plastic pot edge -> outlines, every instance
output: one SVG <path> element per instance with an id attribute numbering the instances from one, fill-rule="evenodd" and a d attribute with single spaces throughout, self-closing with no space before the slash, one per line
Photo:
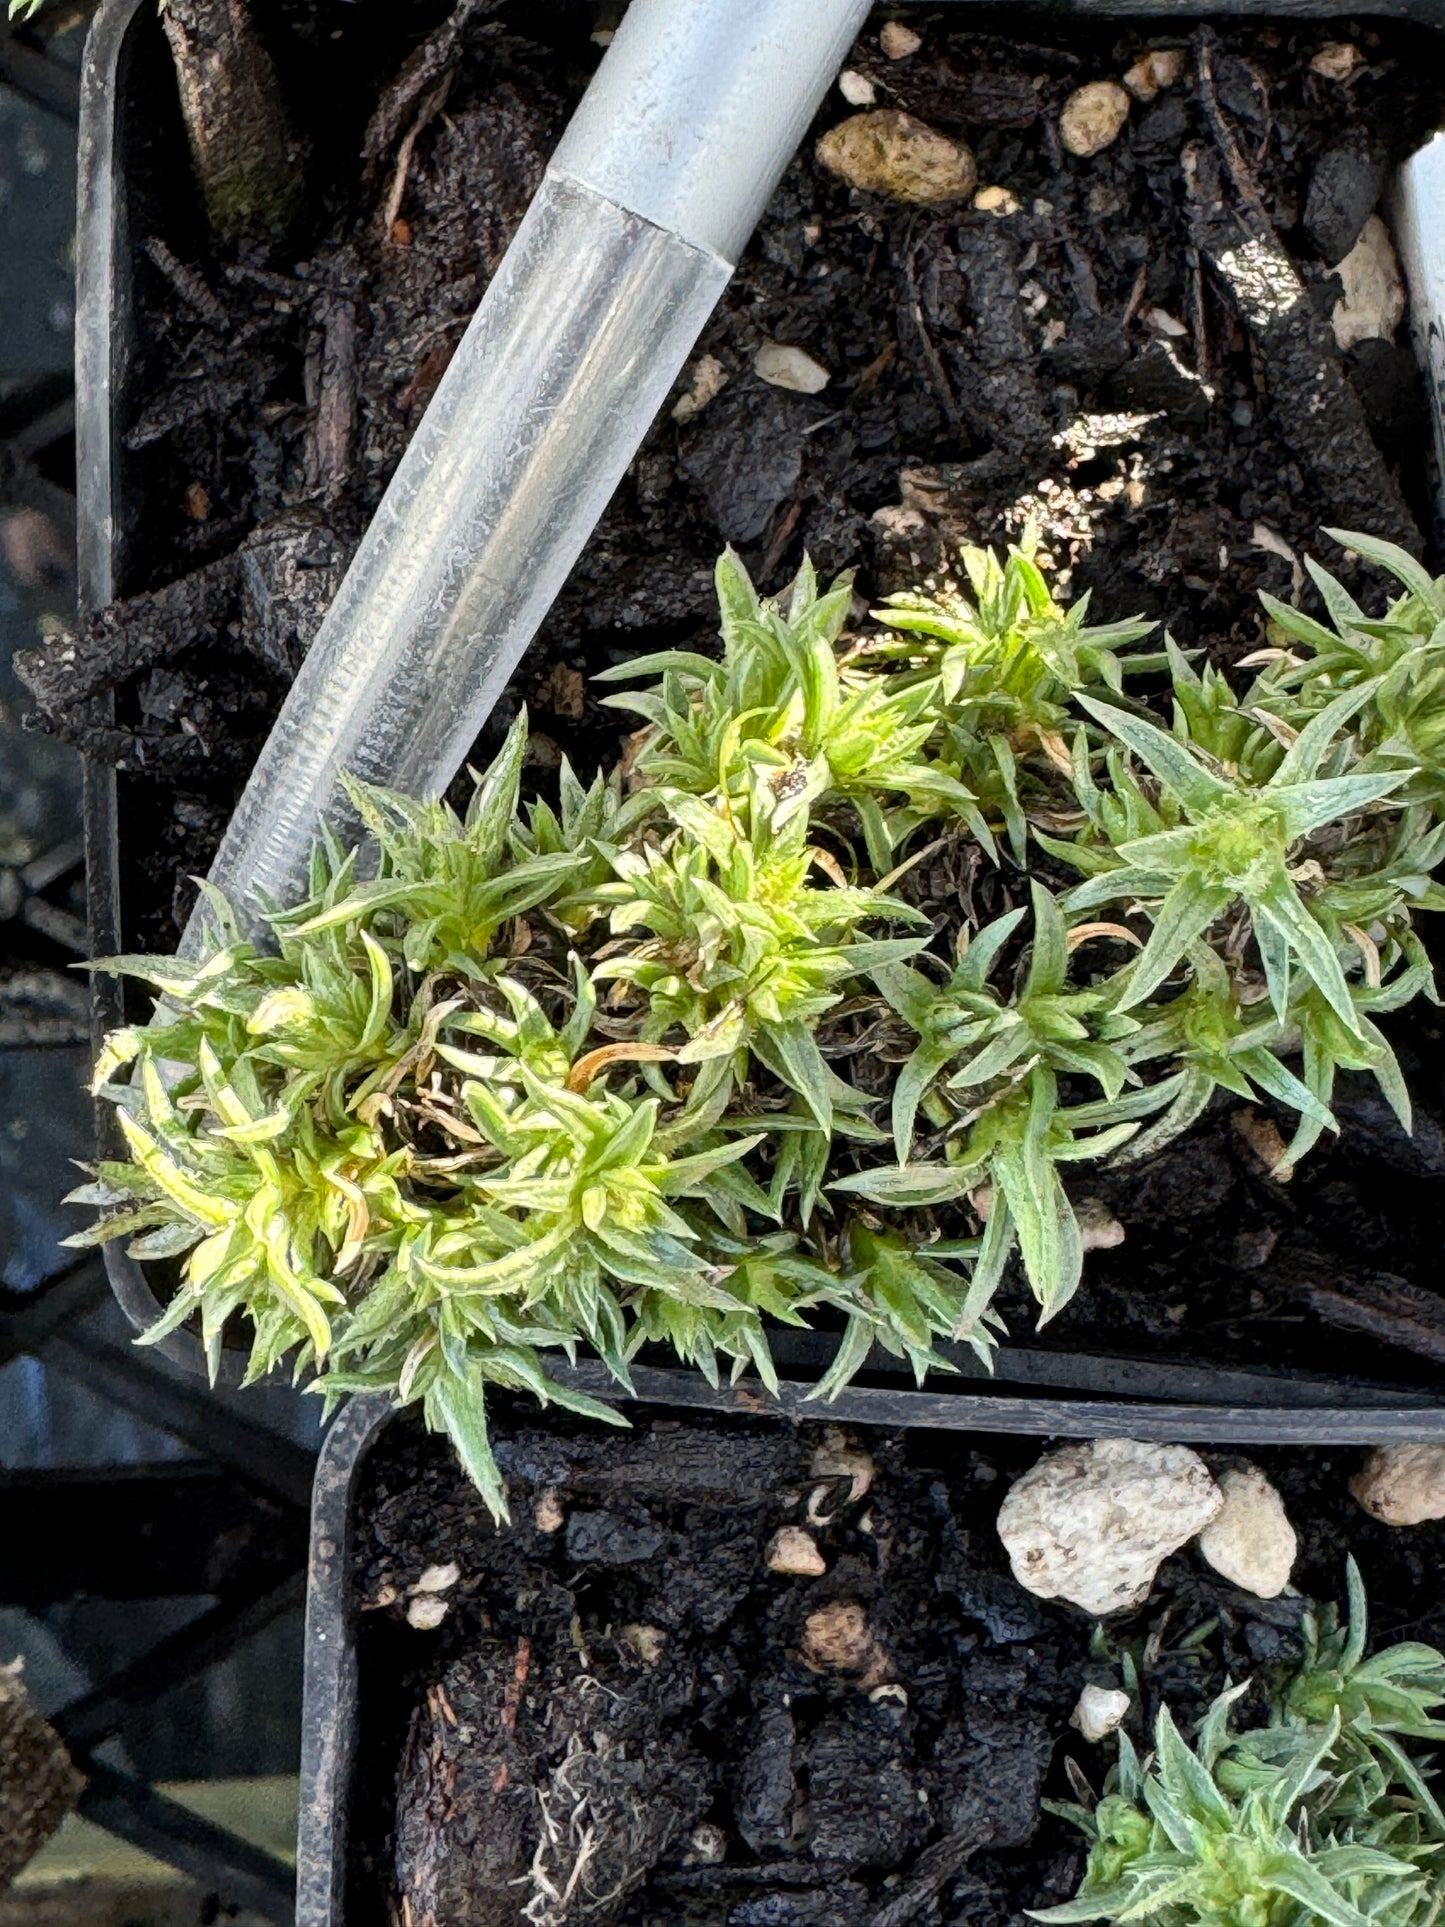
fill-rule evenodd
<path id="1" fill-rule="evenodd" d="M 637 1370 L 638 1399 L 649 1405 L 746 1417 L 780 1416 L 796 1423 L 839 1423 L 1051 1438 L 1125 1436 L 1171 1443 L 1254 1445 L 1361 1444 L 1445 1440 L 1445 1411 L 1332 1409 L 1311 1412 L 1130 1406 L 1096 1401 L 969 1399 L 850 1386 L 831 1405 L 811 1402 L 806 1385 L 785 1382 L 776 1401 L 742 1388 L 711 1388 L 696 1372 Z M 396 1409 L 382 1396 L 354 1398 L 340 1411 L 322 1446 L 314 1487 L 304 1653 L 303 1722 L 295 1927 L 344 1927 L 350 1805 L 360 1713 L 355 1617 L 348 1594 L 354 1539 L 357 1483 L 369 1452 Z M 584 1366 L 558 1375 L 598 1396 L 622 1399 L 601 1366 Z"/>

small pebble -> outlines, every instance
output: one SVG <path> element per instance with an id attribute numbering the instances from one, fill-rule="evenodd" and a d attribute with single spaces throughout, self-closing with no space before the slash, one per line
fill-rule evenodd
<path id="1" fill-rule="evenodd" d="M 932 204 L 970 198 L 977 184 L 977 168 L 970 148 L 898 109 L 877 109 L 854 115 L 822 135 L 815 151 L 820 164 L 855 188 L 909 204 Z"/>
<path id="2" fill-rule="evenodd" d="M 1388 229 L 1378 215 L 1370 215 L 1354 247 L 1334 269 L 1344 291 L 1341 299 L 1334 307 L 1331 318 L 1333 334 L 1340 349 L 1349 349 L 1366 340 L 1378 338 L 1392 340 L 1406 310 L 1406 291 Z"/>
<path id="3" fill-rule="evenodd" d="M 1279 1183 L 1289 1182 L 1293 1175 L 1293 1167 L 1285 1162 L 1287 1145 L 1279 1126 L 1271 1117 L 1253 1108 L 1240 1108 L 1233 1113 L 1231 1121 L 1236 1134 L 1264 1173 Z"/>
<path id="4" fill-rule="evenodd" d="M 1324 44 L 1308 63 L 1310 71 L 1331 81 L 1340 82 L 1349 79 L 1361 63 L 1362 57 L 1357 47 L 1351 42 L 1333 41 Z"/>
<path id="5" fill-rule="evenodd" d="M 879 44 L 884 55 L 891 60 L 904 59 L 917 52 L 922 45 L 922 37 L 914 30 L 897 21 L 887 21 L 879 31 Z"/>
<path id="6" fill-rule="evenodd" d="M 1102 1200 L 1091 1196 L 1076 1201 L 1075 1214 L 1080 1227 L 1082 1247 L 1085 1253 L 1096 1250 L 1110 1250 L 1122 1245 L 1126 1237 L 1125 1227 L 1116 1219 Z"/>
<path id="7" fill-rule="evenodd" d="M 976 211 L 1003 216 L 1012 215 L 1020 212 L 1020 204 L 1016 196 L 1007 188 L 999 185 L 990 185 L 978 190 L 973 199 L 973 206 Z"/>
<path id="8" fill-rule="evenodd" d="M 1198 1537 L 1199 1551 L 1208 1564 L 1231 1584 L 1262 1599 L 1276 1598 L 1288 1585 L 1297 1551 L 1297 1536 L 1288 1518 L 1279 1492 L 1259 1468 L 1249 1464 L 1225 1470 L 1217 1479 L 1226 1501 L 1223 1508 Z"/>
<path id="9" fill-rule="evenodd" d="M 1060 137 L 1066 150 L 1077 157 L 1087 158 L 1107 149 L 1116 139 L 1127 121 L 1130 108 L 1130 95 L 1115 81 L 1090 82 L 1075 91 L 1065 103 L 1060 120 Z"/>
<path id="10" fill-rule="evenodd" d="M 838 84 L 839 90 L 845 100 L 854 107 L 869 107 L 876 103 L 876 92 L 873 82 L 865 75 L 851 69 L 845 69 L 839 75 Z"/>
<path id="11" fill-rule="evenodd" d="M 727 1850 L 727 1836 L 724 1830 L 714 1822 L 704 1822 L 693 1831 L 689 1838 L 686 1861 L 695 1865 L 713 1865 L 719 1863 L 725 1858 Z"/>
<path id="12" fill-rule="evenodd" d="M 855 1601 L 843 1600 L 834 1602 L 809 1615 L 805 1622 L 801 1650 L 804 1661 L 817 1670 L 860 1671 L 875 1657 L 876 1644 L 863 1607 Z"/>
<path id="13" fill-rule="evenodd" d="M 801 394 L 817 394 L 829 383 L 829 371 L 798 346 L 765 341 L 758 349 L 754 358 L 754 370 L 761 379 L 773 386 Z"/>
<path id="14" fill-rule="evenodd" d="M 1065 1599 L 1096 1617 L 1144 1603 L 1162 1560 L 1200 1532 L 1222 1509 L 1224 1498 L 1200 1456 L 1183 1446 L 1109 1438 L 1059 1447 L 1047 1453 L 1011 1486 L 1000 1509 L 997 1528 L 1018 1582 L 1037 1597 Z"/>
<path id="15" fill-rule="evenodd" d="M 827 1572 L 827 1563 L 810 1533 L 797 1525 L 785 1525 L 775 1533 L 767 1549 L 766 1564 L 770 1571 L 794 1576 L 819 1577 Z"/>
<path id="16" fill-rule="evenodd" d="M 661 1659 L 666 1645 L 666 1634 L 658 1628 L 644 1624 L 629 1624 L 622 1628 L 621 1637 L 647 1666 L 656 1666 Z"/>
<path id="17" fill-rule="evenodd" d="M 199 481 L 191 483 L 186 489 L 182 504 L 184 513 L 192 520 L 203 522 L 208 519 L 211 509 L 211 502 L 208 492 Z"/>
<path id="18" fill-rule="evenodd" d="M 1445 1445 L 1421 1442 L 1384 1445 L 1373 1448 L 1363 1468 L 1350 1482 L 1351 1492 L 1362 1507 L 1374 1517 L 1391 1526 L 1411 1526 L 1445 1517 Z"/>
<path id="19" fill-rule="evenodd" d="M 1186 66 L 1186 55 L 1183 49 L 1157 49 L 1146 52 L 1123 75 L 1123 85 L 1140 102 L 1151 101 L 1161 91 L 1177 84 L 1183 77 Z"/>
<path id="20" fill-rule="evenodd" d="M 671 412 L 673 420 L 681 424 L 691 420 L 719 393 L 730 377 L 724 366 L 715 356 L 704 354 L 692 366 L 690 384 L 675 403 Z"/>
<path id="21" fill-rule="evenodd" d="M 1116 1689 L 1108 1689 L 1089 1684 L 1083 1688 L 1070 1721 L 1086 1741 L 1093 1743 L 1101 1741 L 1121 1725 L 1129 1710 L 1130 1702 L 1128 1694 Z"/>
<path id="22" fill-rule="evenodd" d="M 425 1569 L 410 1590 L 414 1594 L 440 1594 L 454 1586 L 460 1578 L 460 1568 L 455 1562 L 431 1565 Z"/>
<path id="23" fill-rule="evenodd" d="M 1186 325 L 1161 307 L 1155 306 L 1145 311 L 1143 318 L 1152 331 L 1171 339 L 1182 339 L 1188 336 L 1189 330 Z"/>
<path id="24" fill-rule="evenodd" d="M 406 1614 L 408 1624 L 417 1630 L 433 1630 L 440 1626 L 447 1615 L 449 1609 L 447 1600 L 435 1593 L 425 1592 L 416 1594 L 409 1602 Z"/>
<path id="25" fill-rule="evenodd" d="M 873 1481 L 875 1468 L 873 1459 L 867 1451 L 852 1442 L 841 1428 L 830 1426 L 825 1431 L 821 1442 L 814 1450 L 810 1463 L 812 1477 L 834 1479 L 847 1477 L 850 1482 L 847 1503 L 855 1503 L 867 1494 Z"/>
<path id="26" fill-rule="evenodd" d="M 533 1515 L 534 1524 L 539 1533 L 550 1534 L 557 1532 L 565 1523 L 565 1511 L 557 1491 L 550 1488 L 540 1494 L 535 1505 Z"/>

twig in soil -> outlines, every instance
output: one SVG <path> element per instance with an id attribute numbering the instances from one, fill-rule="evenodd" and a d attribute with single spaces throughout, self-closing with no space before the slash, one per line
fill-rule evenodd
<path id="1" fill-rule="evenodd" d="M 1272 225 L 1254 174 L 1239 147 L 1219 105 L 1213 73 L 1213 53 L 1218 44 L 1217 37 L 1208 26 L 1198 28 L 1195 37 L 1196 74 L 1198 94 L 1215 143 L 1229 171 L 1237 193 L 1256 219 L 1261 231 L 1273 237 Z"/>
<path id="2" fill-rule="evenodd" d="M 351 474 L 351 447 L 356 405 L 356 321 L 354 300 L 338 294 L 328 305 L 323 326 L 318 400 L 314 424 L 311 469 L 313 485 L 327 494 L 344 488 Z"/>
<path id="3" fill-rule="evenodd" d="M 453 74 L 448 70 L 433 90 L 424 96 L 414 118 L 401 140 L 390 184 L 383 201 L 378 221 L 380 236 L 384 243 L 391 239 L 407 184 L 416 143 L 421 133 L 444 106 L 450 90 Z"/>
<path id="4" fill-rule="evenodd" d="M 994 1831 L 992 1823 L 978 1819 L 971 1819 L 928 1849 L 918 1858 L 910 1883 L 872 1917 L 868 1927 L 901 1927 L 934 1899 L 945 1884 L 959 1873 L 972 1855 L 992 1838 Z"/>
<path id="5" fill-rule="evenodd" d="M 959 408 L 945 369 L 925 323 L 914 265 L 916 249 L 911 228 L 905 236 L 899 264 L 902 272 L 906 294 L 905 308 L 912 320 L 931 381 L 948 423 L 956 434 L 962 431 L 962 423 Z"/>
<path id="6" fill-rule="evenodd" d="M 1234 206 L 1228 203 L 1213 153 L 1195 143 L 1181 153 L 1191 243 L 1233 306 L 1260 361 L 1278 426 L 1318 497 L 1322 519 L 1369 529 L 1419 553 L 1422 538 L 1396 481 L 1371 436 L 1358 398 L 1346 379 L 1327 328 L 1315 312 L 1295 265 L 1275 234 L 1258 183 L 1220 109 L 1214 87 L 1211 31 L 1202 27 L 1195 40 L 1198 95 L 1235 196 Z"/>
<path id="7" fill-rule="evenodd" d="M 1212 361 L 1208 331 L 1202 260 L 1198 249 L 1191 246 L 1187 250 L 1188 285 L 1190 321 L 1195 353 L 1195 371 L 1201 382 L 1208 383 L 1212 380 Z"/>
<path id="8" fill-rule="evenodd" d="M 144 251 L 179 296 L 209 327 L 218 332 L 227 332 L 231 325 L 227 311 L 197 271 L 180 261 L 162 238 L 152 235 L 143 244 Z"/>
<path id="9" fill-rule="evenodd" d="M 795 530 L 801 514 L 801 501 L 795 497 L 782 516 L 763 559 L 761 574 L 764 580 L 768 580 L 780 561 Z"/>
<path id="10" fill-rule="evenodd" d="M 448 19 L 415 50 L 383 93 L 364 133 L 361 155 L 373 174 L 395 143 L 413 108 L 444 74 L 448 79 L 461 54 L 463 41 L 473 23 L 495 10 L 498 0 L 461 0 Z"/>
<path id="11" fill-rule="evenodd" d="M 1125 309 L 1121 318 L 1121 327 L 1127 329 L 1139 310 L 1147 292 L 1148 284 L 1148 266 L 1141 266 L 1138 271 Z"/>
<path id="12" fill-rule="evenodd" d="M 1336 1276 L 1304 1284 L 1303 1294 L 1312 1309 L 1327 1322 L 1341 1328 L 1364 1333 L 1380 1342 L 1404 1349 L 1436 1362 L 1445 1363 L 1445 1307 L 1438 1295 L 1387 1273 Z"/>

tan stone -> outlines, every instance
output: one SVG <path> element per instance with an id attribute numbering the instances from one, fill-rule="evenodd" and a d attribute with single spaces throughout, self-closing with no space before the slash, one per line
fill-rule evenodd
<path id="1" fill-rule="evenodd" d="M 1120 134 L 1129 116 L 1131 96 L 1115 81 L 1098 81 L 1089 83 L 1075 91 L 1065 103 L 1060 120 L 1060 137 L 1067 151 L 1080 158 L 1087 158 L 1107 149 Z"/>
<path id="2" fill-rule="evenodd" d="M 811 1534 L 798 1525 L 785 1525 L 775 1533 L 767 1549 L 766 1564 L 769 1570 L 781 1574 L 804 1577 L 819 1577 L 827 1572 L 827 1563 Z"/>
<path id="3" fill-rule="evenodd" d="M 1333 270 L 1343 288 L 1342 298 L 1335 305 L 1331 318 L 1334 336 L 1341 349 L 1350 349 L 1363 340 L 1377 338 L 1392 339 L 1407 309 L 1405 285 L 1388 229 L 1380 216 L 1371 214 L 1353 248 Z"/>
<path id="4" fill-rule="evenodd" d="M 904 59 L 917 52 L 922 45 L 922 36 L 899 21 L 887 21 L 880 30 L 879 37 L 880 47 L 885 56 L 891 60 Z"/>
<path id="5" fill-rule="evenodd" d="M 971 149 L 899 109 L 877 109 L 853 115 L 821 136 L 816 151 L 820 164 L 855 188 L 904 203 L 931 204 L 970 198 L 977 183 L 977 169 Z"/>
<path id="6" fill-rule="evenodd" d="M 1183 77 L 1186 66 L 1186 55 L 1183 49 L 1152 49 L 1145 53 L 1123 74 L 1123 85 L 1138 101 L 1147 102 L 1155 98 L 1159 92 L 1177 84 Z"/>
<path id="7" fill-rule="evenodd" d="M 768 341 L 759 346 L 754 358 L 754 370 L 760 378 L 771 385 L 798 393 L 813 394 L 820 392 L 829 382 L 830 372 L 800 347 Z"/>
<path id="8" fill-rule="evenodd" d="M 1198 1547 L 1206 1562 L 1230 1583 L 1260 1598 L 1276 1598 L 1288 1585 L 1297 1551 L 1297 1536 L 1288 1518 L 1280 1494 L 1261 1470 L 1251 1464 L 1226 1470 L 1218 1479 L 1225 1500 L 1224 1507 L 1199 1536 Z"/>
<path id="9" fill-rule="evenodd" d="M 841 1599 L 819 1609 L 806 1618 L 801 1646 L 802 1658 L 818 1671 L 861 1671 L 876 1657 L 876 1642 L 863 1607 L 856 1601 Z"/>
<path id="10" fill-rule="evenodd" d="M 1350 1490 L 1362 1507 L 1376 1518 L 1391 1526 L 1410 1526 L 1445 1517 L 1445 1445 L 1429 1443 L 1401 1443 L 1374 1447 L 1362 1469 L 1350 1482 Z"/>

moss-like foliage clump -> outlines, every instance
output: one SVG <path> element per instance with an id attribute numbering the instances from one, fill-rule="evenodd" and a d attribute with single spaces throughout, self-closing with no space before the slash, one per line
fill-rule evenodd
<path id="1" fill-rule="evenodd" d="M 600 1410 L 545 1374 L 543 1354 L 590 1345 L 624 1387 L 638 1348 L 658 1341 L 715 1377 L 723 1360 L 773 1382 L 764 1322 L 824 1313 L 843 1329 L 825 1398 L 879 1345 L 924 1373 L 951 1339 L 988 1356 L 1002 1327 L 991 1302 L 1015 1254 L 1046 1317 L 1077 1289 L 1084 1241 L 1062 1175 L 1073 1163 L 1154 1153 L 1199 1116 L 1216 1090 L 1271 1098 L 1298 1113 L 1292 1160 L 1328 1129 L 1336 1070 L 1371 1070 L 1407 1127 L 1409 1098 L 1375 1016 L 1434 986 L 1412 917 L 1445 901 L 1429 876 L 1445 848 L 1439 685 L 1445 591 L 1400 550 L 1354 535 L 1340 538 L 1399 577 L 1405 593 L 1376 621 L 1316 569 L 1334 628 L 1271 604 L 1275 638 L 1243 692 L 1176 649 L 1142 650 L 1148 623 L 1089 627 L 1085 603 L 1059 607 L 1026 542 L 1006 559 L 966 552 L 971 594 L 898 597 L 856 629 L 848 578 L 822 593 L 806 567 L 784 602 L 761 601 L 731 554 L 720 562 L 721 653 L 665 652 L 609 673 L 644 685 L 609 699 L 642 719 L 623 766 L 585 788 L 564 767 L 555 804 L 519 797 L 527 726 L 520 720 L 466 812 L 353 785 L 380 861 L 367 881 L 332 837 L 315 854 L 309 899 L 274 916 L 275 949 L 260 952 L 214 902 L 216 948 L 205 961 L 111 959 L 166 994 L 156 1022 L 112 1036 L 96 1075 L 130 1150 L 74 1196 L 104 1213 L 81 1241 L 128 1236 L 135 1256 L 184 1261 L 163 1330 L 197 1313 L 213 1356 L 233 1313 L 253 1321 L 255 1374 L 289 1354 L 330 1393 L 377 1388 L 424 1404 L 498 1508 L 503 1499 L 485 1438 L 484 1386 L 497 1383 Z M 1141 674 L 1173 690 L 1167 725 L 1127 688 Z"/>

